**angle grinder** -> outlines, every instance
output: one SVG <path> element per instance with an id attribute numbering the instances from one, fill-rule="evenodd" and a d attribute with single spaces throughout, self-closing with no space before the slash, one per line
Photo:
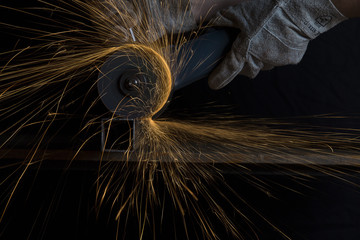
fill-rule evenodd
<path id="1" fill-rule="evenodd" d="M 207 32 L 181 46 L 177 53 L 175 61 L 180 61 L 184 63 L 178 74 L 174 77 L 157 52 L 149 48 L 141 48 L 134 44 L 125 47 L 108 58 L 101 68 L 98 77 L 97 87 L 101 99 L 104 105 L 115 115 L 121 119 L 136 119 L 148 117 L 156 118 L 163 112 L 169 102 L 172 92 L 176 91 L 189 85 L 194 82 L 207 77 L 225 55 L 231 45 L 233 34 L 229 29 L 209 29 Z M 173 46 L 169 49 L 175 49 Z"/>

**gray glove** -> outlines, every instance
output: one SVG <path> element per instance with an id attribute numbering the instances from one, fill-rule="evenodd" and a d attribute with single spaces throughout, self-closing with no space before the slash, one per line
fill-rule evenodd
<path id="1" fill-rule="evenodd" d="M 309 41 L 346 19 L 336 8 L 330 0 L 245 0 L 236 5 L 218 13 L 212 24 L 216 26 L 223 26 L 239 28 L 241 32 L 233 44 L 232 49 L 221 63 L 212 73 L 209 78 L 209 86 L 213 89 L 220 89 L 229 83 L 239 74 L 253 78 L 258 74 L 260 70 L 269 70 L 275 66 L 279 66 L 298 63 L 302 58 L 307 48 Z"/>

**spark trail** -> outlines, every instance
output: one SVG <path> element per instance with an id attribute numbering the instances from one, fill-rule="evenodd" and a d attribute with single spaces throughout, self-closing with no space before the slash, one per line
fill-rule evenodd
<path id="1" fill-rule="evenodd" d="M 314 133 L 292 127 L 285 130 L 277 127 L 281 122 L 261 119 L 249 121 L 241 118 L 216 116 L 218 120 L 211 120 L 200 118 L 194 120 L 152 119 L 153 115 L 162 108 L 170 96 L 173 81 L 186 63 L 186 59 L 177 56 L 182 45 L 188 41 L 184 35 L 171 33 L 159 20 L 164 13 L 178 14 L 180 20 L 177 31 L 184 25 L 183 7 L 174 12 L 172 3 L 162 3 L 161 10 L 150 9 L 151 1 L 140 0 L 131 2 L 123 0 L 85 1 L 70 0 L 53 2 L 40 1 L 45 5 L 38 10 L 66 16 L 61 18 L 37 16 L 47 25 L 63 29 L 59 31 L 52 31 L 2 24 L 9 28 L 33 33 L 42 44 L 26 47 L 20 50 L 2 53 L 2 58 L 9 59 L 0 71 L 0 116 L 5 119 L 15 116 L 23 116 L 0 131 L 1 136 L 11 135 L 0 143 L 2 148 L 7 147 L 10 141 L 17 138 L 23 129 L 31 125 L 39 125 L 39 137 L 29 153 L 29 157 L 22 162 L 15 173 L 19 176 L 6 201 L 2 217 L 29 166 L 36 161 L 36 152 L 45 144 L 43 140 L 52 124 L 62 113 L 60 109 L 69 104 L 67 97 L 72 95 L 75 88 L 85 82 L 90 86 L 87 93 L 96 91 L 96 82 L 89 77 L 97 73 L 105 59 L 116 52 L 139 55 L 151 64 L 147 67 L 154 72 L 157 78 L 155 93 L 149 102 L 154 108 L 150 115 L 138 121 L 135 135 L 137 140 L 135 145 L 131 145 L 124 155 L 116 161 L 106 163 L 103 158 L 99 159 L 99 175 L 96 181 L 97 191 L 96 199 L 98 210 L 105 203 L 110 204 L 116 213 L 116 222 L 127 218 L 130 212 L 134 212 L 138 219 L 139 240 L 143 238 L 147 227 L 156 229 L 158 214 L 155 209 L 163 209 L 167 200 L 182 217 L 182 227 L 187 234 L 190 228 L 202 229 L 198 239 L 218 239 L 214 226 L 220 222 L 229 234 L 238 239 L 243 239 L 242 232 L 225 208 L 232 206 L 235 213 L 243 218 L 248 226 L 253 224 L 231 201 L 225 192 L 232 192 L 231 187 L 226 184 L 221 170 L 214 163 L 221 162 L 238 171 L 246 171 L 245 163 L 257 163 L 259 153 L 265 153 L 269 156 L 293 164 L 301 164 L 318 171 L 335 176 L 336 170 L 319 165 L 305 156 L 315 154 L 324 160 L 333 155 L 340 156 L 345 151 L 358 151 L 359 143 L 356 130 L 351 133 Z M 233 193 L 237 199 L 245 203 L 254 212 L 283 235 L 286 240 L 291 238 L 275 226 L 241 197 L 241 193 Z M 83 127 L 84 131 L 101 120 L 101 115 L 88 121 Z M 267 184 L 248 176 L 258 188 L 265 189 Z M 30 10 L 20 10 L 2 6 L 2 8 L 25 14 L 34 15 Z M 286 154 L 299 150 L 303 153 L 289 160 Z M 106 133 L 112 132 L 111 121 L 118 119 L 113 113 L 109 119 L 110 123 Z M 86 115 L 100 99 L 96 98 L 85 113 L 84 120 Z M 161 188 L 170 196 L 165 202 Z M 206 206 L 199 206 L 199 199 L 205 199 Z M 358 165 L 358 159 L 354 158 L 350 164 Z M 98 137 L 99 133 L 94 132 L 90 138 Z M 217 220 L 209 220 L 209 213 Z M 86 145 L 87 139 L 77 152 Z M 200 27 L 193 34 L 201 32 Z M 304 178 L 309 176 L 299 173 Z"/>

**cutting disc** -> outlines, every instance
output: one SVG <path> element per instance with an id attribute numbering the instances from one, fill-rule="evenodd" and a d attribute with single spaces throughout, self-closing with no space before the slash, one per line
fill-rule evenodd
<path id="1" fill-rule="evenodd" d="M 102 101 L 107 108 L 117 116 L 124 119 L 136 119 L 140 118 L 153 117 L 163 110 L 167 103 L 171 93 L 172 85 L 171 73 L 165 60 L 159 53 L 148 47 L 133 45 L 126 46 L 118 51 L 108 58 L 101 68 L 98 77 L 98 90 Z"/>

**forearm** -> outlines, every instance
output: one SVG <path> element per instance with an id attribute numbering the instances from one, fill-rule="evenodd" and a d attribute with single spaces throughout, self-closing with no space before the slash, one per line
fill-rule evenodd
<path id="1" fill-rule="evenodd" d="M 210 20 L 216 13 L 222 9 L 226 9 L 226 8 L 237 4 L 244 0 L 190 0 L 192 13 L 196 21 L 199 22 L 203 20 Z"/>
<path id="2" fill-rule="evenodd" d="M 235 5 L 244 0 L 190 0 L 192 12 L 197 22 L 204 20 L 208 20 L 212 18 L 216 13 L 218 11 L 227 7 Z M 360 0 L 331 0 L 338 10 L 344 15 L 349 18 L 360 17 Z"/>
<path id="3" fill-rule="evenodd" d="M 356 17 L 360 17 L 360 0 L 332 0 L 333 3 L 341 13 L 347 17 L 352 18 Z"/>

